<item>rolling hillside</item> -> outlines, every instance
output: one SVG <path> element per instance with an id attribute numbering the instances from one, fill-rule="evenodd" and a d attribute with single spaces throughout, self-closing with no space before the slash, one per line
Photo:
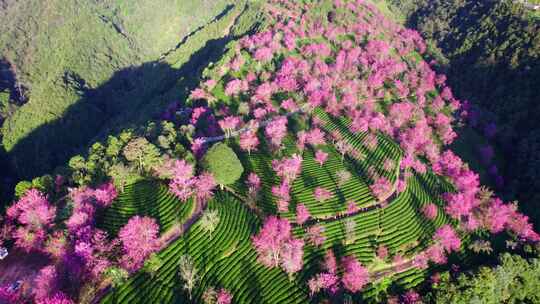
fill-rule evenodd
<path id="1" fill-rule="evenodd" d="M 49 173 L 18 184 L 14 190 L 16 198 L 0 221 L 0 274 L 0 303 L 203 303 L 207 304 L 256 303 L 434 303 L 443 299 L 467 299 L 467 288 L 502 284 L 495 276 L 456 279 L 460 272 L 494 261 L 498 253 L 510 251 L 528 257 L 537 255 L 540 236 L 515 202 L 505 202 L 481 182 L 480 175 L 454 151 L 456 143 L 464 147 L 469 139 L 460 140 L 458 130 L 470 120 L 468 104 L 454 96 L 448 80 L 431 60 L 433 53 L 420 34 L 397 23 L 384 1 L 342 0 L 199 2 L 193 7 L 181 6 L 184 11 L 213 7 L 203 19 L 175 19 L 175 11 L 155 8 L 181 3 L 102 1 L 90 2 L 73 16 L 84 16 L 87 6 L 142 60 L 140 66 L 114 72 L 120 82 L 108 80 L 97 89 L 79 87 L 87 104 L 112 96 L 115 103 L 99 103 L 94 116 L 85 107 L 72 116 L 66 115 L 31 136 L 54 152 L 57 143 L 79 148 L 38 161 L 63 165 L 54 171 L 35 167 Z M 509 273 L 518 288 L 474 299 L 480 302 L 534 301 L 538 262 L 505 257 L 494 274 Z M 3 126 L 6 131 L 35 106 L 31 97 Z M 55 131 L 80 125 L 89 131 L 75 142 Z M 180 32 L 157 20 L 161 18 L 191 25 Z M 83 78 L 68 72 L 65 88 L 86 83 Z M 8 152 L 12 158 L 28 148 L 17 143 Z M 146 36 L 153 29 L 163 32 L 163 38 Z M 35 160 L 31 153 L 17 159 L 34 170 L 24 157 Z M 155 19 L 145 17 L 147 8 Z M 440 293 L 444 285 L 449 294 Z"/>

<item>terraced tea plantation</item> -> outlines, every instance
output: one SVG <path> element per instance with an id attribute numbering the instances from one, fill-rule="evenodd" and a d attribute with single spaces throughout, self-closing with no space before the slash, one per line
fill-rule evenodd
<path id="1" fill-rule="evenodd" d="M 181 236 L 158 254 L 162 262 L 156 271 L 141 270 L 108 294 L 101 303 L 213 303 L 208 290 L 226 289 L 233 297 L 233 303 L 316 303 L 334 297 L 330 287 L 312 286 L 313 278 L 328 269 L 324 258 L 330 251 L 338 262 L 351 257 L 367 268 L 369 279 L 360 292 L 340 293 L 334 301 L 379 301 L 381 292 L 407 290 L 424 282 L 429 274 L 427 252 L 440 252 L 446 262 L 445 251 L 433 240 L 441 227 L 452 227 L 457 223 L 446 214 L 443 194 L 457 190 L 448 179 L 411 160 L 411 150 L 404 151 L 403 142 L 411 139 L 397 136 L 380 125 L 381 118 L 372 114 L 363 127 L 353 120 L 362 113 L 336 115 L 316 101 L 309 111 L 298 110 L 296 103 L 306 102 L 289 92 L 299 85 L 293 82 L 281 93 L 264 97 L 265 90 L 272 90 L 272 86 L 261 83 L 250 92 L 245 87 L 258 78 L 248 75 L 253 70 L 268 80 L 277 70 L 276 83 L 294 65 L 308 64 L 293 58 L 315 56 L 320 48 L 325 52 L 339 51 L 340 37 L 325 51 L 324 46 L 316 45 L 310 50 L 309 39 L 300 40 L 298 48 L 291 52 L 289 62 L 280 57 L 269 63 L 258 62 L 240 48 L 254 49 L 252 44 L 265 42 L 277 48 L 264 32 L 249 41 L 243 41 L 233 46 L 221 62 L 206 72 L 212 78 L 192 93 L 192 106 L 199 106 L 196 118 L 203 120 L 203 126 L 211 125 L 215 114 L 223 119 L 219 125 L 226 135 L 217 138 L 232 148 L 242 164 L 243 172 L 239 180 L 217 191 L 207 206 L 207 210 L 217 210 L 219 217 L 217 228 L 210 234 L 198 220 Z M 113 233 L 133 214 L 145 214 L 157 218 L 163 233 L 175 221 L 182 223 L 193 221 L 193 200 L 183 204 L 169 195 L 165 187 L 145 182 L 130 186 L 104 215 L 103 226 Z M 261 231 L 265 220 L 276 215 L 292 224 L 292 236 L 303 243 L 302 267 L 293 274 L 280 270 L 287 263 L 264 266 L 252 240 Z M 249 103 L 254 108 L 265 103 L 264 111 L 286 114 L 281 126 L 271 117 L 264 121 L 257 117 L 255 131 L 238 128 L 244 121 L 228 114 L 241 111 L 239 103 Z M 300 140 L 297 127 L 302 119 L 309 125 L 308 130 L 315 128 L 324 135 L 323 142 L 305 144 Z M 276 161 L 295 160 L 302 163 L 287 181 L 276 167 Z M 186 256 L 190 257 L 197 272 L 192 285 L 182 274 L 180 265 Z M 380 103 L 397 104 L 404 97 L 396 95 L 389 99 L 382 92 L 396 90 L 386 83 L 374 100 L 385 99 Z M 359 21 L 356 31 L 361 32 L 366 20 L 378 16 L 373 8 L 357 11 Z M 304 2 L 317 8 L 312 14 L 320 18 L 333 9 L 330 0 L 319 4 Z M 323 75 L 330 64 L 338 65 L 337 59 L 315 60 L 314 72 Z M 418 64 L 419 54 L 407 55 L 412 49 L 400 50 L 402 59 L 411 66 Z M 328 79 L 311 80 L 304 75 L 303 85 L 322 89 Z M 206 104 L 197 103 L 198 98 L 208 100 L 213 114 L 206 115 Z M 261 180 L 256 191 L 250 183 L 253 173 Z M 399 112 L 407 112 L 410 107 L 398 110 L 386 109 L 400 121 Z M 254 148 L 246 148 L 246 135 L 253 132 L 249 140 L 256 143 Z M 274 192 L 280 187 L 286 187 L 285 199 Z M 299 208 L 303 206 L 308 215 L 305 219 L 299 219 Z M 341 267 L 331 275 L 345 276 L 346 269 Z M 463 252 L 452 255 L 454 259 L 467 259 L 467 255 Z M 460 245 L 468 244 L 468 235 L 463 235 Z M 278 8 L 274 13 L 281 18 L 286 14 Z M 423 213 L 427 207 L 432 208 L 430 217 Z M 429 143 L 422 142 L 413 149 L 420 149 Z M 336 12 L 347 15 L 341 6 Z M 434 98 L 438 95 L 434 89 L 429 98 Z M 256 53 L 263 62 L 266 55 Z M 345 51 L 353 46 L 343 43 Z M 235 135 L 228 134 L 236 129 L 241 130 Z M 244 84 L 238 79 L 249 78 Z M 284 199 L 287 205 L 279 207 Z"/>
<path id="2" fill-rule="evenodd" d="M 344 221 L 347 217 L 337 220 L 321 221 L 327 239 L 321 247 L 307 246 L 304 257 L 305 267 L 293 281 L 289 281 L 285 273 L 276 269 L 268 269 L 258 263 L 256 254 L 251 245 L 250 236 L 255 233 L 260 225 L 259 221 L 246 207 L 243 203 L 228 193 L 218 193 L 207 208 L 219 210 L 220 223 L 210 237 L 197 223 L 191 228 L 187 234 L 158 254 L 164 262 L 153 278 L 145 272 L 138 273 L 104 299 L 101 303 L 175 303 L 187 301 L 188 295 L 182 289 L 183 282 L 178 275 L 178 258 L 186 253 L 193 258 L 202 278 L 193 293 L 193 302 L 200 303 L 203 292 L 210 286 L 219 286 L 227 289 L 234 295 L 235 303 L 309 303 L 308 289 L 304 282 L 319 269 L 320 259 L 326 248 L 334 248 L 337 257 L 353 254 L 363 263 L 368 265 L 374 260 L 376 248 L 381 245 L 387 246 L 391 254 L 401 253 L 405 255 L 410 255 L 424 247 L 436 228 L 449 221 L 441 212 L 434 222 L 425 219 L 417 212 L 423 205 L 436 199 L 442 185 L 433 175 L 410 177 L 408 188 L 385 208 L 378 208 L 349 217 L 356 223 L 354 232 L 356 236 L 355 244 L 345 245 Z M 393 278 L 397 284 L 406 288 L 412 287 L 424 280 L 425 271 L 412 268 L 395 274 Z M 305 236 L 305 227 L 295 227 L 294 234 L 299 237 Z M 362 296 L 370 298 L 370 288 Z"/>
<path id="3" fill-rule="evenodd" d="M 227 193 L 217 193 L 215 197 L 209 204 L 208 208 L 218 210 L 220 218 L 219 224 L 210 237 L 198 224 L 193 225 L 187 234 L 158 254 L 163 259 L 163 264 L 153 279 L 147 273 L 140 273 L 130 278 L 128 282 L 107 296 L 101 303 L 179 303 L 187 301 L 188 295 L 182 289 L 183 282 L 178 275 L 178 261 L 181 256 L 187 254 L 192 257 L 201 277 L 193 296 L 193 302 L 200 302 L 202 294 L 208 286 L 217 286 L 226 288 L 235 294 L 235 300 L 239 303 L 304 303 L 308 301 L 307 291 L 294 282 L 289 281 L 286 275 L 277 269 L 269 270 L 256 262 L 257 257 L 255 252 L 251 246 L 250 235 L 256 231 L 259 224 L 257 219 L 236 199 Z"/>
<path id="4" fill-rule="evenodd" d="M 294 182 L 291 193 L 292 203 L 288 210 L 294 210 L 297 202 L 305 204 L 314 218 L 321 217 L 302 226 L 296 225 L 293 232 L 296 237 L 308 239 L 307 232 L 311 226 L 321 226 L 325 239 L 321 246 L 306 245 L 304 253 L 304 268 L 290 281 L 282 270 L 268 269 L 257 262 L 257 255 L 251 244 L 250 237 L 260 229 L 260 221 L 242 200 L 248 192 L 243 179 L 231 187 L 231 191 L 218 192 L 209 204 L 208 208 L 219 212 L 220 221 L 215 231 L 210 236 L 196 222 L 186 234 L 159 253 L 163 263 L 153 277 L 142 270 L 104 298 L 103 303 L 175 303 L 188 301 L 189 297 L 178 274 L 179 257 L 186 254 L 192 257 L 201 277 L 193 292 L 192 303 L 202 303 L 203 292 L 210 287 L 225 288 L 234 295 L 234 303 L 318 303 L 319 297 L 309 297 L 306 281 L 321 269 L 321 260 L 326 250 L 332 249 L 337 258 L 353 255 L 364 265 L 372 265 L 373 276 L 382 273 L 400 287 L 406 289 L 413 287 L 425 280 L 427 271 L 408 265 L 396 272 L 394 263 L 389 260 L 377 260 L 376 251 L 381 246 L 385 246 L 390 256 L 401 255 L 405 261 L 427 247 L 435 230 L 451 221 L 442 211 L 443 203 L 440 194 L 451 190 L 450 185 L 432 173 L 409 175 L 406 190 L 394 196 L 384 207 L 372 196 L 363 169 L 373 166 L 380 168 L 387 157 L 398 163 L 401 156 L 400 148 L 391 140 L 381 135 L 376 150 L 365 149 L 365 135 L 352 134 L 347 127 L 347 120 L 335 120 L 319 112 L 329 132 L 337 129 L 351 145 L 367 156 L 361 160 L 342 156 L 330 143 L 323 149 L 331 155 L 322 166 L 315 162 L 312 149 L 304 149 L 301 175 Z M 104 222 L 110 231 L 115 231 L 132 214 L 146 214 L 157 218 L 163 230 L 167 229 L 174 220 L 184 220 L 192 207 L 191 203 L 181 203 L 168 194 L 166 187 L 150 182 L 143 182 L 129 186 L 107 212 Z M 248 153 L 238 151 L 247 172 L 256 172 L 262 179 L 262 187 L 257 205 L 266 214 L 276 213 L 276 201 L 271 192 L 270 187 L 278 183 L 278 179 L 272 170 L 270 153 L 263 151 Z M 313 196 L 313 189 L 319 185 L 337 194 L 330 200 L 318 203 Z M 431 201 L 442 209 L 434 220 L 425 219 L 420 210 Z M 364 289 L 361 295 L 355 296 L 356 300 L 369 299 L 376 294 L 376 282 Z M 339 186 L 334 173 L 345 169 L 353 173 L 351 179 Z M 354 221 L 354 241 L 346 243 L 346 221 Z M 354 201 L 359 210 L 349 216 L 345 213 L 347 201 Z M 279 214 L 295 223 L 295 213 L 290 211 Z M 285 152 L 295 150 L 291 138 L 285 141 Z M 399 168 L 393 168 L 386 174 L 395 182 Z"/>
<path id="5" fill-rule="evenodd" d="M 194 206 L 193 202 L 182 203 L 170 193 L 165 185 L 152 181 L 144 181 L 126 186 L 113 205 L 106 210 L 100 220 L 99 226 L 107 231 L 112 235 L 116 235 L 119 229 L 125 225 L 132 216 L 137 215 L 149 216 L 156 219 L 160 226 L 161 231 L 167 230 L 175 223 L 185 221 L 193 210 Z"/>

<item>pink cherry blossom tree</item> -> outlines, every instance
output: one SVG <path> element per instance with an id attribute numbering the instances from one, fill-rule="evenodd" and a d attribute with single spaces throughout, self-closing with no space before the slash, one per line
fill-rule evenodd
<path id="1" fill-rule="evenodd" d="M 313 146 L 314 147 L 319 145 L 323 145 L 326 143 L 325 140 L 325 134 L 318 128 L 314 128 L 314 129 L 308 132 L 307 135 L 307 140 L 306 138 L 307 143 Z"/>
<path id="2" fill-rule="evenodd" d="M 421 298 L 421 297 L 418 293 L 413 290 L 409 290 L 402 296 L 403 302 L 405 304 L 418 304 L 422 303 Z"/>
<path id="3" fill-rule="evenodd" d="M 339 281 L 339 277 L 334 273 L 328 273 L 320 273 L 315 276 L 308 281 L 308 286 L 310 290 L 310 295 L 312 296 L 322 290 L 328 290 L 332 294 L 336 293 L 338 289 Z"/>
<path id="4" fill-rule="evenodd" d="M 217 300 L 216 298 L 217 304 L 231 304 L 232 302 L 232 298 L 233 298 L 231 294 L 228 290 L 221 288 L 217 294 Z"/>
<path id="5" fill-rule="evenodd" d="M 302 225 L 311 217 L 310 213 L 306 206 L 303 204 L 297 204 L 296 209 L 296 220 L 297 224 Z"/>
<path id="6" fill-rule="evenodd" d="M 347 208 L 346 213 L 350 215 L 355 213 L 359 211 L 359 207 L 357 206 L 356 202 L 352 201 L 349 201 L 347 204 Z"/>
<path id="7" fill-rule="evenodd" d="M 387 178 L 383 177 L 378 177 L 370 187 L 371 190 L 376 198 L 380 201 L 382 201 L 392 190 L 393 185 L 391 183 Z"/>
<path id="8" fill-rule="evenodd" d="M 169 184 L 169 190 L 182 201 L 186 201 L 192 196 L 194 189 L 195 180 L 193 174 L 194 169 L 192 165 L 188 163 L 184 160 L 176 160 L 169 164 L 172 177 Z"/>
<path id="9" fill-rule="evenodd" d="M 282 178 L 282 180 L 288 184 L 292 183 L 297 177 L 300 173 L 302 168 L 302 162 L 303 160 L 301 156 L 297 154 L 293 154 L 290 158 L 285 158 L 281 160 L 272 160 L 272 167 L 278 176 Z"/>
<path id="10" fill-rule="evenodd" d="M 223 119 L 218 122 L 218 123 L 220 127 L 224 132 L 225 133 L 225 137 L 228 138 L 231 136 L 232 132 L 240 126 L 241 120 L 239 117 L 233 116 L 228 116 Z"/>
<path id="11" fill-rule="evenodd" d="M 287 242 L 283 244 L 282 248 L 281 257 L 281 268 L 289 275 L 289 279 L 292 280 L 292 276 L 297 272 L 301 270 L 303 266 L 303 251 L 304 241 L 299 239 L 292 239 Z"/>
<path id="12" fill-rule="evenodd" d="M 65 294 L 61 292 L 58 292 L 51 297 L 38 301 L 37 300 L 37 304 L 72 304 L 76 303 L 74 302 Z"/>
<path id="13" fill-rule="evenodd" d="M 314 191 L 314 196 L 315 198 L 318 202 L 323 203 L 331 198 L 332 198 L 332 193 L 328 190 L 321 187 L 316 187 Z"/>
<path id="14" fill-rule="evenodd" d="M 328 273 L 337 273 L 337 261 L 335 257 L 334 252 L 330 249 L 326 251 L 325 256 L 323 267 Z"/>
<path id="15" fill-rule="evenodd" d="M 245 151 L 248 151 L 249 156 L 251 152 L 252 151 L 256 150 L 258 145 L 259 145 L 259 140 L 255 131 L 251 130 L 242 133 L 239 140 L 240 148 Z"/>
<path id="16" fill-rule="evenodd" d="M 280 147 L 283 139 L 287 133 L 287 118 L 282 116 L 274 119 L 266 126 L 265 130 L 265 134 L 269 143 L 276 149 Z"/>
<path id="17" fill-rule="evenodd" d="M 13 205 L 6 210 L 6 219 L 12 223 L 21 225 L 15 231 L 13 237 L 15 240 L 15 245 L 27 252 L 34 250 L 40 250 L 45 240 L 47 231 L 52 227 L 54 219 L 56 215 L 56 208 L 50 205 L 46 195 L 35 189 L 30 189 Z"/>
<path id="18" fill-rule="evenodd" d="M 458 251 L 461 245 L 461 242 L 459 237 L 453 228 L 449 225 L 445 225 L 436 230 L 434 237 L 434 241 L 442 246 L 447 252 Z"/>
<path id="19" fill-rule="evenodd" d="M 281 183 L 281 184 L 277 186 L 273 186 L 271 190 L 273 195 L 277 198 L 278 210 L 281 212 L 287 212 L 288 208 L 288 205 L 290 201 L 290 187 L 288 183 L 284 182 Z"/>
<path id="20" fill-rule="evenodd" d="M 123 245 L 125 256 L 122 257 L 122 265 L 128 270 L 132 272 L 138 269 L 142 266 L 145 259 L 153 253 L 157 251 L 160 245 L 159 238 L 159 227 L 154 219 L 147 217 L 133 216 L 125 226 L 120 229 L 118 236 Z"/>
<path id="21" fill-rule="evenodd" d="M 350 256 L 344 258 L 342 262 L 344 273 L 342 279 L 343 286 L 348 290 L 355 293 L 363 288 L 370 280 L 369 273 L 367 269 L 355 258 Z"/>
<path id="22" fill-rule="evenodd" d="M 320 164 L 321 168 L 326 161 L 328 157 L 328 153 L 325 152 L 321 150 L 317 150 L 315 154 L 315 161 Z"/>
<path id="23" fill-rule="evenodd" d="M 325 230 L 324 226 L 320 225 L 314 225 L 307 228 L 306 235 L 307 240 L 312 244 L 317 247 L 319 247 L 323 245 L 326 239 L 326 237 L 324 234 Z"/>
<path id="24" fill-rule="evenodd" d="M 265 222 L 259 233 L 252 237 L 252 243 L 258 255 L 258 260 L 264 265 L 271 268 L 281 266 L 287 273 L 293 273 L 301 269 L 303 263 L 302 259 L 303 253 L 303 241 L 293 238 L 291 232 L 291 226 L 288 220 L 278 218 L 274 216 L 269 216 Z"/>
<path id="25" fill-rule="evenodd" d="M 438 209 L 436 205 L 432 203 L 429 203 L 422 208 L 422 211 L 425 217 L 431 220 L 435 219 L 437 217 Z"/>
<path id="26" fill-rule="evenodd" d="M 425 250 L 426 255 L 430 261 L 431 261 L 437 264 L 444 264 L 448 261 L 445 254 L 444 249 L 441 245 L 437 244 L 436 244 L 429 247 Z"/>
<path id="27" fill-rule="evenodd" d="M 376 254 L 379 259 L 384 260 L 388 257 L 389 254 L 388 251 L 387 247 L 383 246 L 385 245 L 380 245 L 377 249 Z"/>
<path id="28" fill-rule="evenodd" d="M 198 202 L 205 202 L 211 198 L 213 194 L 213 191 L 217 185 L 217 184 L 212 174 L 208 173 L 209 172 L 204 172 L 198 176 L 195 180 L 195 186 L 194 184 L 195 192 Z"/>
<path id="29" fill-rule="evenodd" d="M 58 273 L 54 265 L 49 265 L 42 268 L 37 275 L 34 280 L 34 285 L 33 291 L 34 297 L 36 301 L 41 301 L 46 299 L 50 297 L 59 291 L 59 280 Z"/>
<path id="30" fill-rule="evenodd" d="M 113 183 L 112 182 L 108 182 L 101 185 L 97 188 L 94 191 L 94 195 L 96 200 L 100 207 L 109 207 L 116 198 L 117 198 L 118 194 L 116 189 Z"/>

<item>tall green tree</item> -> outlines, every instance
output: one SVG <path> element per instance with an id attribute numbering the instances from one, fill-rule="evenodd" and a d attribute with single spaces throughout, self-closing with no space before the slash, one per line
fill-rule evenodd
<path id="1" fill-rule="evenodd" d="M 124 147 L 123 152 L 124 157 L 129 161 L 136 164 L 136 166 L 140 174 L 141 172 L 147 171 L 154 165 L 160 161 L 160 155 L 159 151 L 156 146 L 149 142 L 146 138 L 142 137 L 138 137 L 133 139 Z"/>
<path id="2" fill-rule="evenodd" d="M 222 189 L 224 185 L 230 185 L 237 181 L 241 176 L 244 170 L 243 166 L 234 151 L 230 147 L 223 143 L 218 143 L 211 147 L 204 156 L 202 162 L 202 166 L 211 173 Z"/>

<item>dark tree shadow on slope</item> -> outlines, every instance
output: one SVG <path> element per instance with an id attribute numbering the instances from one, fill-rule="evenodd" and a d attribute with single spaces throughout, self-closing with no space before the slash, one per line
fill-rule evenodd
<path id="1" fill-rule="evenodd" d="M 188 62 L 176 69 L 163 62 L 150 62 L 134 67 L 127 68 L 114 73 L 111 79 L 96 89 L 86 89 L 84 83 L 76 74 L 67 72 L 63 80 L 65 83 L 77 86 L 81 94 L 81 98 L 66 110 L 62 117 L 39 127 L 17 143 L 7 154 L 13 167 L 19 174 L 19 178 L 29 178 L 51 172 L 53 168 L 65 164 L 72 156 L 85 153 L 87 147 L 96 141 L 105 139 L 107 135 L 113 135 L 124 129 L 136 126 L 153 119 L 157 119 L 165 106 L 175 101 L 183 101 L 198 84 L 204 69 L 211 62 L 215 62 L 225 53 L 228 42 L 240 38 L 235 36 L 226 36 L 219 39 L 208 40 L 204 47 L 192 54 Z"/>

